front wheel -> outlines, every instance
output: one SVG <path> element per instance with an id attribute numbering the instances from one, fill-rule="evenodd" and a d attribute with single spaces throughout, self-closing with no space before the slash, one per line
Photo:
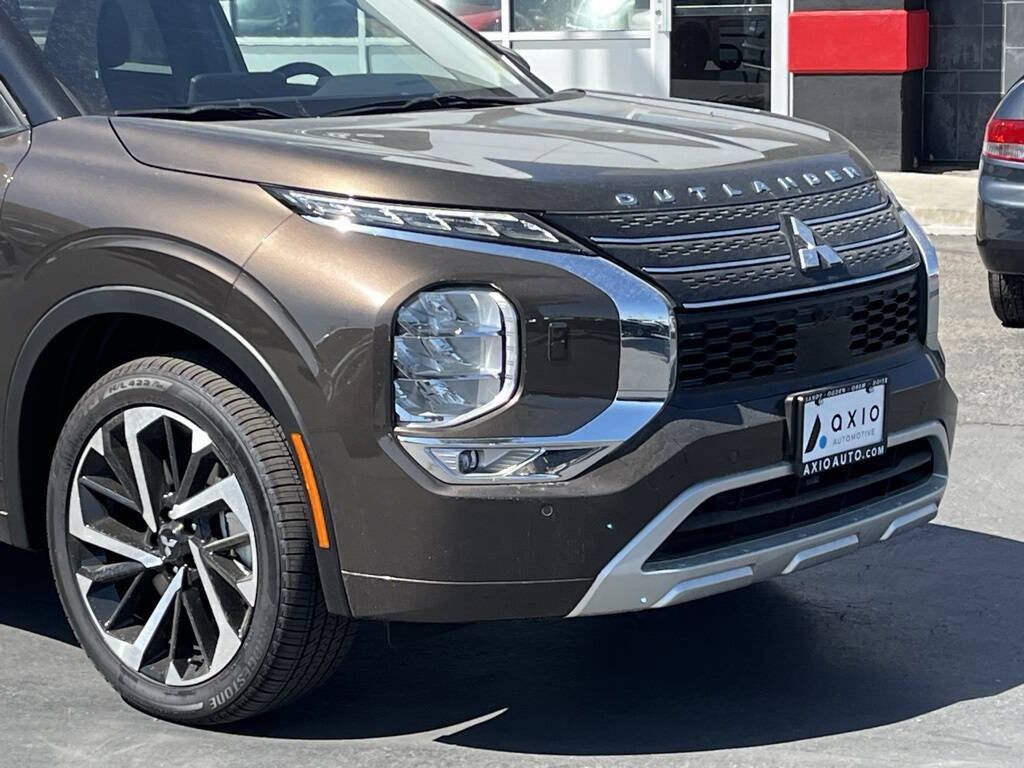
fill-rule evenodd
<path id="1" fill-rule="evenodd" d="M 80 643 L 99 670 L 130 705 L 165 719 L 208 725 L 242 719 L 275 708 L 310 689 L 333 673 L 352 637 L 352 621 L 327 613 L 316 571 L 306 494 L 283 432 L 274 418 L 242 389 L 202 365 L 173 358 L 145 358 L 120 367 L 98 381 L 76 405 L 61 434 L 54 458 L 48 497 L 48 529 L 51 560 L 62 603 Z"/>
<path id="2" fill-rule="evenodd" d="M 1009 327 L 1024 327 L 1024 275 L 993 273 L 989 272 L 989 289 L 992 306 L 997 316 L 1003 324 Z"/>

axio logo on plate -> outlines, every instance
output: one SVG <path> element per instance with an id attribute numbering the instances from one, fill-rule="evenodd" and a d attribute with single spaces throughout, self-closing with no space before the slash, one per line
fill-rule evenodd
<path id="1" fill-rule="evenodd" d="M 884 425 L 885 383 L 875 385 L 867 384 L 838 388 L 809 398 L 804 401 L 802 424 L 803 432 L 801 459 L 807 475 L 884 454 Z"/>

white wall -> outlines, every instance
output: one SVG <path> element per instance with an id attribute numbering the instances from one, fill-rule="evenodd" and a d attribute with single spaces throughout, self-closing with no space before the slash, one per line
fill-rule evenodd
<path id="1" fill-rule="evenodd" d="M 644 94 L 656 94 L 660 90 L 653 71 L 650 37 L 637 38 L 601 39 L 513 40 L 513 48 L 526 58 L 535 74 L 556 89 L 576 87 Z"/>

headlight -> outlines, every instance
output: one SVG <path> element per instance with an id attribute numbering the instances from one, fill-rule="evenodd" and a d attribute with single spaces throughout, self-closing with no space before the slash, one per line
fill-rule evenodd
<path id="1" fill-rule="evenodd" d="M 479 240 L 497 241 L 581 252 L 585 251 L 579 244 L 527 214 L 443 209 L 363 201 L 348 197 L 335 197 L 287 189 L 267 188 L 268 192 L 291 209 L 312 221 L 345 229 L 360 226 L 393 229 Z"/>
<path id="2" fill-rule="evenodd" d="M 515 309 L 505 297 L 492 289 L 448 288 L 421 292 L 401 306 L 396 319 L 393 359 L 396 422 L 400 425 L 449 426 L 465 422 L 501 406 L 511 399 L 516 388 L 519 356 L 518 320 Z"/>

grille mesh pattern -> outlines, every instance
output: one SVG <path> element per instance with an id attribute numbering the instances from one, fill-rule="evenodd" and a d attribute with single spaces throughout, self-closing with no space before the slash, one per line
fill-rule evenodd
<path id="1" fill-rule="evenodd" d="M 843 296 L 824 302 L 819 298 L 790 302 L 759 312 L 678 312 L 678 386 L 683 389 L 735 383 L 783 374 L 799 375 L 848 364 L 851 359 L 894 349 L 918 339 L 919 312 L 916 276 L 887 286 L 859 292 L 844 292 Z"/>
<path id="2" fill-rule="evenodd" d="M 870 239 L 876 236 L 881 232 L 892 232 L 899 231 L 902 227 L 892 208 L 877 213 L 838 222 L 816 226 L 814 230 L 819 241 L 835 245 Z"/>
<path id="3" fill-rule="evenodd" d="M 659 268 L 676 265 L 689 266 L 713 265 L 718 263 L 789 254 L 789 246 L 784 236 L 780 233 L 755 236 L 741 238 L 711 239 L 690 242 L 658 244 L 644 247 L 644 265 Z"/>
<path id="4" fill-rule="evenodd" d="M 849 350 L 854 357 L 869 355 L 906 344 L 918 337 L 918 293 L 915 286 L 907 286 L 859 297 L 851 305 L 851 319 L 853 323 L 850 333 Z"/>

